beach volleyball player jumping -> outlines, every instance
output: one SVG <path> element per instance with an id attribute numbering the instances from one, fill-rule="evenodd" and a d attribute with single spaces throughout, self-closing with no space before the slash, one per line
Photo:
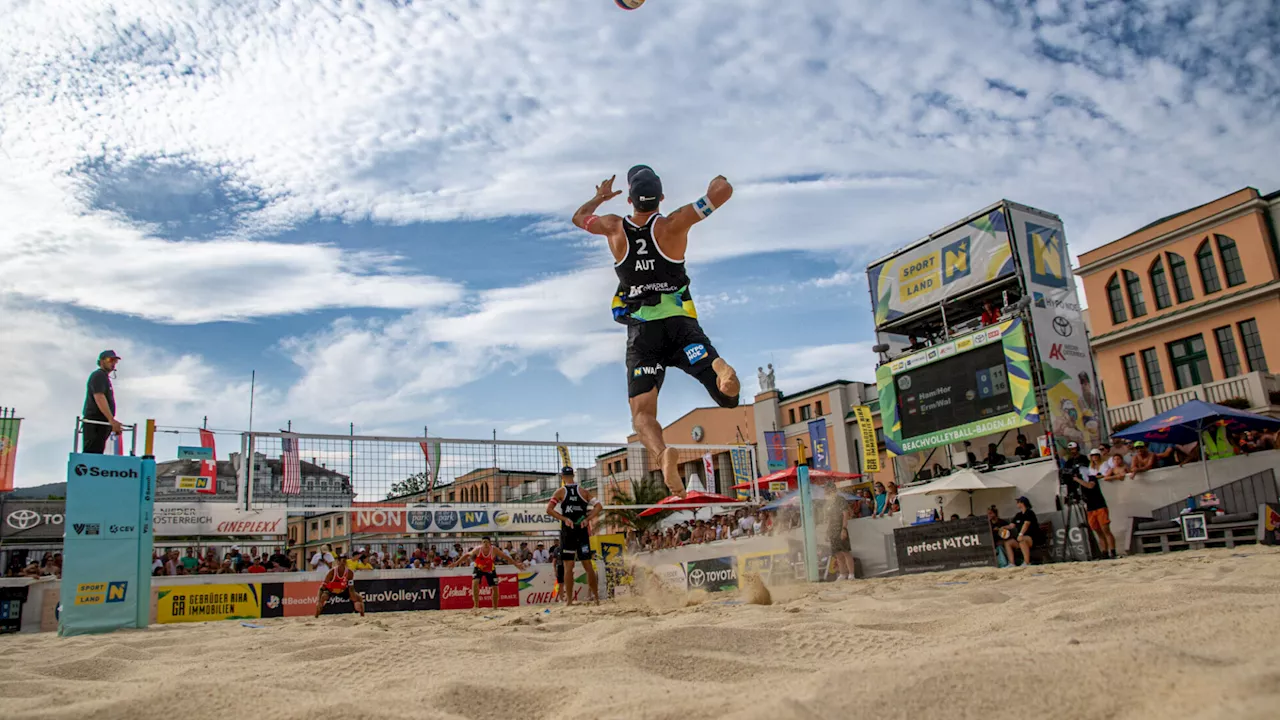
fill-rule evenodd
<path id="1" fill-rule="evenodd" d="M 661 180 L 649 166 L 637 165 L 627 173 L 628 201 L 634 208 L 630 216 L 594 215 L 600 205 L 622 193 L 611 189 L 616 175 L 597 186 L 595 197 L 580 207 L 572 218 L 575 226 L 607 238 L 619 284 L 612 303 L 613 319 L 628 326 L 626 367 L 632 424 L 649 453 L 660 462 L 666 485 L 675 496 L 686 496 L 676 451 L 666 447 L 657 417 L 657 402 L 666 367 L 677 367 L 701 382 L 719 407 L 732 408 L 739 405 L 740 382 L 734 370 L 717 352 L 698 322 L 684 263 L 689 230 L 730 199 L 733 189 L 722 175 L 710 182 L 705 196 L 664 216 L 658 208 L 664 198 Z"/>

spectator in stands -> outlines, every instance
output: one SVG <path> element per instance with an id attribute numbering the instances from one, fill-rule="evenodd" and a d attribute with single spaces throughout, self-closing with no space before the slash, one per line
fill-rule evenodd
<path id="1" fill-rule="evenodd" d="M 897 513 L 900 509 L 898 497 L 898 487 L 896 482 L 891 481 L 887 484 L 886 495 L 886 510 L 885 515 L 892 515 Z"/>
<path id="2" fill-rule="evenodd" d="M 536 564 L 546 564 L 549 560 L 549 556 L 542 543 L 537 543 L 532 554 L 532 562 Z"/>
<path id="3" fill-rule="evenodd" d="M 1102 442 L 1099 447 L 1105 459 L 1099 471 L 1103 480 L 1112 481 L 1123 480 L 1130 470 L 1125 462 L 1123 447 L 1118 445 L 1113 448 Z"/>
<path id="4" fill-rule="evenodd" d="M 326 575 L 335 563 L 331 544 L 327 544 L 315 553 L 314 553 L 310 561 L 311 569 Z"/>
<path id="5" fill-rule="evenodd" d="M 352 570 L 369 570 L 373 568 L 369 561 L 369 553 L 367 548 L 362 548 L 353 552 L 351 557 L 346 560 L 346 566 Z"/>
<path id="6" fill-rule="evenodd" d="M 1157 457 L 1148 449 L 1147 444 L 1140 440 L 1133 443 L 1134 451 L 1134 455 L 1130 469 L 1130 476 L 1135 476 L 1140 473 L 1153 469 L 1156 463 Z"/>
<path id="7" fill-rule="evenodd" d="M 883 484 L 878 481 L 871 485 L 876 497 L 871 499 L 874 504 L 871 517 L 880 517 L 886 514 L 888 497 Z"/>
<path id="8" fill-rule="evenodd" d="M 992 470 L 997 467 L 1006 463 L 1007 461 L 1006 457 L 1000 453 L 996 443 L 989 443 L 987 456 L 984 461 L 987 465 L 987 470 Z"/>
<path id="9" fill-rule="evenodd" d="M 1039 455 L 1037 447 L 1029 443 L 1025 435 L 1019 434 L 1017 437 L 1017 446 L 1014 453 L 1023 461 L 1034 459 Z"/>
<path id="10" fill-rule="evenodd" d="M 1042 540 L 1042 530 L 1029 500 L 1024 496 L 1016 499 L 1019 511 L 1003 529 L 1007 531 L 1007 537 L 1004 541 L 1004 548 L 1011 568 L 1016 566 L 1016 551 L 1020 549 L 1023 557 L 1023 566 L 1029 566 L 1031 562 L 1031 549 Z"/>
<path id="11" fill-rule="evenodd" d="M 267 568 L 262 563 L 261 559 L 255 559 L 248 568 L 246 572 L 255 574 L 267 572 Z"/>
<path id="12" fill-rule="evenodd" d="M 1101 452 L 1097 447 L 1090 452 L 1090 467 L 1082 469 L 1070 478 L 1081 487 L 1086 509 L 1087 522 L 1094 534 L 1104 558 L 1114 559 L 1116 555 L 1115 550 L 1115 539 L 1110 529 L 1109 510 L 1100 486 L 1101 482 L 1107 478 L 1104 472 L 1105 464 L 1100 462 Z"/>
<path id="13" fill-rule="evenodd" d="M 983 302 L 983 311 L 981 315 L 981 324 L 984 326 L 992 325 L 999 321 L 1000 314 L 998 309 L 994 305 L 993 301 L 987 300 Z"/>

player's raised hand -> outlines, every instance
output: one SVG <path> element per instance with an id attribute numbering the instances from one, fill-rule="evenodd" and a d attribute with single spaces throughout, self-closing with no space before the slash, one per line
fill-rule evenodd
<path id="1" fill-rule="evenodd" d="M 617 176 L 615 175 L 604 181 L 596 187 L 596 199 L 603 201 L 607 201 L 621 194 L 621 191 L 614 191 L 612 185 Z"/>

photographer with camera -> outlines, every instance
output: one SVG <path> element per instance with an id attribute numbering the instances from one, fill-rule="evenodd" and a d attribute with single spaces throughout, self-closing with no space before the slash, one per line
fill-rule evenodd
<path id="1" fill-rule="evenodd" d="M 1099 485 L 1108 470 L 1103 460 L 1103 453 L 1099 448 L 1091 450 L 1088 464 L 1077 467 L 1077 473 L 1069 478 L 1078 485 L 1086 508 L 1087 521 L 1096 538 L 1103 557 L 1109 559 L 1116 559 L 1115 539 L 1111 531 L 1108 506 Z"/>

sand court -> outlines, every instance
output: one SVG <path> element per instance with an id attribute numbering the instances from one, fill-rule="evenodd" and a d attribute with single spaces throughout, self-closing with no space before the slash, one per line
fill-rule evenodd
<path id="1" fill-rule="evenodd" d="M 60 639 L 51 633 L 0 638 L 0 705 L 6 718 L 473 718 L 809 718 L 843 716 L 898 718 L 1058 717 L 1086 718 L 1195 717 L 1271 717 L 1280 698 L 1280 551 L 1255 546 L 1013 570 L 983 569 L 831 584 L 773 587 L 771 604 L 755 604 L 739 593 L 700 594 L 687 600 L 630 598 L 596 607 L 513 608 L 486 612 L 427 612 L 253 621 L 260 629 L 226 621 Z"/>

